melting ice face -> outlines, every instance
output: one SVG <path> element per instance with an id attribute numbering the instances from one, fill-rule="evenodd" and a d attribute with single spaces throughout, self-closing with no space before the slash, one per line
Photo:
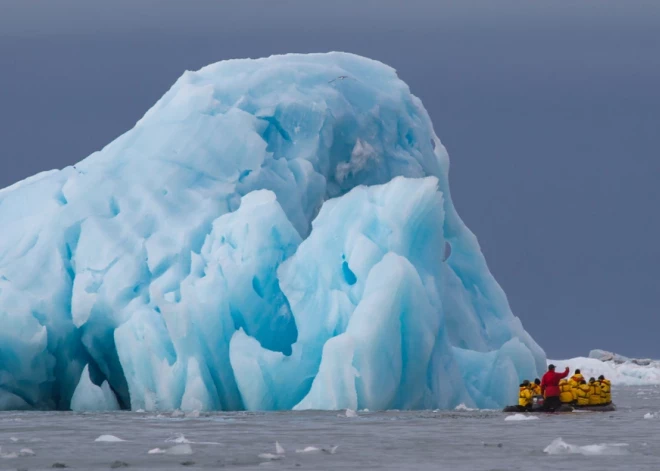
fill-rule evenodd
<path id="1" fill-rule="evenodd" d="M 221 62 L 184 75 L 130 131 L 75 166 L 37 175 L 0 192 L 0 404 L 0 408 L 107 408 L 208 410 L 317 408 L 328 409 L 445 408 L 457 406 L 497 407 L 515 399 L 518 382 L 544 369 L 545 355 L 509 310 L 506 296 L 490 274 L 474 235 L 464 226 L 452 203 L 448 182 L 448 158 L 422 105 L 390 67 L 350 54 L 331 53 Z"/>

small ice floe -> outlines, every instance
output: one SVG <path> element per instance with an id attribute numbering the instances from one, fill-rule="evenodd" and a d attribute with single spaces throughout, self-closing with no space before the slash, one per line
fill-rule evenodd
<path id="1" fill-rule="evenodd" d="M 194 411 L 187 412 L 185 415 L 186 418 L 199 418 L 200 416 L 200 411 L 198 410 L 192 410 Z"/>
<path id="2" fill-rule="evenodd" d="M 371 411 L 367 408 L 365 408 L 360 411 L 362 412 L 369 412 Z"/>
<path id="3" fill-rule="evenodd" d="M 276 442 L 275 445 L 275 454 L 271 453 L 262 453 L 257 456 L 261 459 L 270 460 L 272 460 L 271 461 L 283 459 L 285 456 L 285 449 L 278 443 L 280 442 Z"/>
<path id="4" fill-rule="evenodd" d="M 28 448 L 22 448 L 19 452 L 19 456 L 23 457 L 30 456 L 35 456 L 36 454 L 32 449 Z"/>
<path id="5" fill-rule="evenodd" d="M 210 445 L 220 445 L 220 442 L 196 442 L 189 440 L 182 434 L 177 434 L 165 440 L 166 443 L 185 444 L 189 444 Z"/>
<path id="6" fill-rule="evenodd" d="M 276 454 L 280 455 L 284 455 L 286 453 L 284 448 L 276 441 L 275 445 L 276 447 Z"/>
<path id="7" fill-rule="evenodd" d="M 516 414 L 508 416 L 504 420 L 506 421 L 521 421 L 538 420 L 538 417 L 536 416 L 520 414 Z"/>
<path id="8" fill-rule="evenodd" d="M 138 413 L 143 413 L 147 412 L 143 409 L 139 409 L 134 412 Z"/>
<path id="9" fill-rule="evenodd" d="M 476 409 L 471 408 L 467 407 L 465 403 L 462 403 L 457 406 L 456 406 L 454 410 L 457 411 L 475 411 Z"/>
<path id="10" fill-rule="evenodd" d="M 297 448 L 296 453 L 313 453 L 322 452 L 328 454 L 335 454 L 338 448 L 338 446 L 333 446 L 320 448 L 312 446 L 308 446 L 303 449 L 298 449 Z"/>
<path id="11" fill-rule="evenodd" d="M 171 417 L 174 418 L 180 418 L 185 416 L 185 413 L 182 411 L 178 409 L 176 409 L 171 413 Z"/>
<path id="12" fill-rule="evenodd" d="M 353 418 L 358 417 L 358 413 L 354 410 L 350 409 L 346 409 L 344 414 L 343 415 L 339 415 L 340 417 L 343 416 L 349 418 Z"/>
<path id="13" fill-rule="evenodd" d="M 651 419 L 660 418 L 660 414 L 658 413 L 647 413 L 642 417 L 645 419 Z"/>
<path id="14" fill-rule="evenodd" d="M 95 442 L 116 443 L 126 441 L 113 435 L 102 435 L 95 439 Z"/>
<path id="15" fill-rule="evenodd" d="M 564 442 L 561 438 L 557 438 L 548 446 L 544 450 L 545 453 L 552 455 L 581 454 L 579 455 L 592 456 L 605 455 L 607 456 L 628 454 L 628 444 L 624 443 L 607 443 L 582 446 L 574 445 Z"/>
<path id="16" fill-rule="evenodd" d="M 171 443 L 182 444 L 191 444 L 192 442 L 186 438 L 183 434 L 176 434 L 176 435 L 165 440 L 165 442 Z"/>
<path id="17" fill-rule="evenodd" d="M 313 446 L 309 446 L 302 449 L 296 449 L 296 453 L 309 453 L 320 452 L 321 450 L 322 449 Z"/>
<path id="18" fill-rule="evenodd" d="M 189 444 L 185 443 L 186 444 L 178 444 L 166 449 L 157 448 L 149 450 L 147 454 L 156 454 L 179 455 L 189 455 L 193 454 L 192 448 Z"/>

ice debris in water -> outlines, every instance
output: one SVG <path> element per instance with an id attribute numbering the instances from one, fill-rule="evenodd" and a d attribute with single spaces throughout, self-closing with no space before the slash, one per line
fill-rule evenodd
<path id="1" fill-rule="evenodd" d="M 157 454 L 180 455 L 189 455 L 193 454 L 192 447 L 187 442 L 182 444 L 178 444 L 166 449 L 157 448 L 149 450 L 147 454 Z"/>
<path id="2" fill-rule="evenodd" d="M 353 418 L 358 417 L 358 413 L 354 410 L 350 409 L 346 409 L 344 416 L 345 417 L 349 418 Z"/>
<path id="3" fill-rule="evenodd" d="M 505 418 L 505 421 L 521 421 L 538 420 L 538 417 L 536 416 L 521 414 L 513 414 L 515 415 L 510 415 Z"/>
<path id="4" fill-rule="evenodd" d="M 651 419 L 660 418 L 660 413 L 646 413 L 643 418 L 646 419 Z"/>
<path id="5" fill-rule="evenodd" d="M 322 449 L 312 446 L 308 446 L 302 449 L 298 449 L 297 448 L 296 453 L 305 453 L 320 452 L 321 450 Z"/>
<path id="6" fill-rule="evenodd" d="M 599 444 L 580 446 L 569 444 L 565 442 L 560 438 L 557 438 L 549 445 L 544 450 L 545 453 L 553 455 L 572 454 L 579 454 L 587 456 L 606 455 L 623 455 L 628 453 L 628 444 L 624 443 Z"/>
<path id="7" fill-rule="evenodd" d="M 476 409 L 468 407 L 465 403 L 462 403 L 457 406 L 456 406 L 454 410 L 459 411 L 473 411 Z"/>
<path id="8" fill-rule="evenodd" d="M 535 377 L 545 369 L 545 355 L 512 313 L 504 293 L 491 274 L 476 239 L 455 211 L 448 183 L 449 159 L 423 106 L 390 66 L 344 52 L 218 62 L 195 72 L 186 72 L 131 130 L 73 167 L 43 173 L 0 191 L 0 346 L 0 409 L 49 408 L 161 410 L 404 409 L 471 407 L 498 408 L 516 399 L 519 381 Z"/>
<path id="9" fill-rule="evenodd" d="M 102 435 L 95 439 L 95 442 L 105 442 L 110 443 L 122 442 L 126 441 L 113 435 Z"/>
<path id="10" fill-rule="evenodd" d="M 167 442 L 181 444 L 188 444 L 193 443 L 187 439 L 186 438 L 183 434 L 178 434 L 173 437 L 169 438 L 165 440 Z"/>
<path id="11" fill-rule="evenodd" d="M 276 442 L 275 444 L 276 448 L 276 454 L 280 455 L 284 455 L 285 453 L 285 449 L 278 443 L 280 442 Z"/>

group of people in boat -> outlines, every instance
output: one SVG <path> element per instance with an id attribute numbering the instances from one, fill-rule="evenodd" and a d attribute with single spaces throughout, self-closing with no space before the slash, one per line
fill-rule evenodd
<path id="1" fill-rule="evenodd" d="M 568 367 L 561 374 L 555 371 L 555 365 L 551 364 L 541 380 L 537 378 L 533 382 L 526 380 L 520 385 L 518 407 L 522 411 L 531 411 L 535 404 L 542 404 L 543 410 L 552 412 L 558 410 L 563 405 L 582 407 L 587 406 L 603 406 L 611 404 L 611 382 L 602 375 L 598 379 L 592 378 L 587 382 L 578 368 L 571 378 L 567 379 L 570 371 Z"/>

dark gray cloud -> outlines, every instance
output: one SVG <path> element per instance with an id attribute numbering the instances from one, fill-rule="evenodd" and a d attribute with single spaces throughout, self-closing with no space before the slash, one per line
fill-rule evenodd
<path id="1" fill-rule="evenodd" d="M 0 1 L 0 188 L 36 172 L 75 163 L 129 129 L 184 71 L 226 58 L 266 56 L 275 53 L 344 50 L 379 59 L 395 67 L 425 104 L 452 158 L 451 184 L 457 209 L 479 239 L 493 272 L 508 294 L 513 310 L 552 357 L 576 355 L 597 347 L 617 350 L 625 354 L 660 357 L 660 273 L 660 149 L 660 3 L 655 1 L 539 2 L 338 0 L 331 2 L 272 0 L 175 2 L 160 0 L 102 2 L 65 1 Z"/>

